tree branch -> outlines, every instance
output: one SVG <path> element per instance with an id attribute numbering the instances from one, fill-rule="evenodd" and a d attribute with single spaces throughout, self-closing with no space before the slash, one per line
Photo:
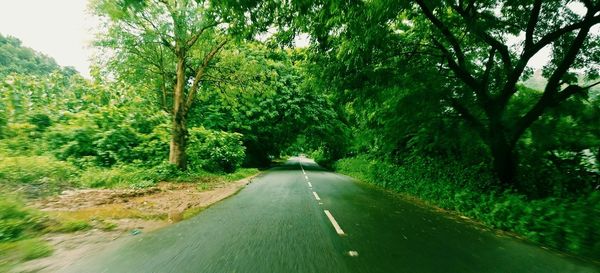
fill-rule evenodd
<path id="1" fill-rule="evenodd" d="M 209 24 L 203 27 L 198 31 L 187 41 L 186 45 L 188 48 L 193 46 L 205 30 L 216 26 L 220 23 L 216 22 L 212 24 Z"/>
<path id="2" fill-rule="evenodd" d="M 574 61 L 582 46 L 589 32 L 591 26 L 587 26 L 582 28 L 572 43 L 568 51 L 563 58 L 548 80 L 542 96 L 534 106 L 521 118 L 517 122 L 511 139 L 511 143 L 515 144 L 528 127 L 539 118 L 547 108 L 569 98 L 572 95 L 583 89 L 576 85 L 571 85 L 559 93 L 558 89 L 561 79 L 567 71 Z"/>
<path id="3" fill-rule="evenodd" d="M 477 23 L 471 14 L 470 15 L 464 10 L 458 6 L 452 5 L 451 7 L 458 12 L 465 21 L 466 22 L 466 26 L 470 29 L 480 38 L 486 43 L 495 49 L 499 53 L 503 61 L 504 69 L 508 75 L 512 69 L 512 61 L 508 47 L 503 43 L 498 40 L 489 34 L 479 28 Z"/>
<path id="4" fill-rule="evenodd" d="M 533 45 L 533 35 L 538 21 L 542 3 L 542 0 L 535 0 L 533 6 L 527 26 L 525 37 L 526 35 L 525 42 L 525 50 L 526 50 Z"/>
<path id="5" fill-rule="evenodd" d="M 225 39 L 212 49 L 205 57 L 203 62 L 197 71 L 196 76 L 195 74 L 194 80 L 188 94 L 185 107 L 186 111 L 190 109 L 193 103 L 195 96 L 197 92 L 199 82 L 203 77 L 208 66 L 210 62 L 214 57 L 223 47 L 228 41 L 228 39 Z"/>
<path id="6" fill-rule="evenodd" d="M 487 90 L 489 90 L 489 79 L 494 63 L 494 57 L 496 52 L 496 48 L 492 47 L 491 48 L 489 52 L 489 55 L 482 78 L 482 87 L 486 89 Z"/>
<path id="7" fill-rule="evenodd" d="M 457 59 L 458 65 L 464 68 L 465 66 L 465 56 L 463 51 L 458 40 L 447 27 L 444 23 L 440 21 L 426 5 L 423 0 L 415 0 L 420 7 L 423 12 L 429 20 L 433 23 L 435 27 L 441 31 L 441 32 L 446 38 L 451 45 L 453 49 Z"/>
<path id="8" fill-rule="evenodd" d="M 466 71 L 458 64 L 456 62 L 452 57 L 452 55 L 441 43 L 434 39 L 433 41 L 437 46 L 440 51 L 441 51 L 449 66 L 452 71 L 471 88 L 474 90 L 479 90 L 480 86 L 476 79 L 472 77 L 472 75 Z"/>
<path id="9" fill-rule="evenodd" d="M 599 81 L 595 83 L 587 86 L 585 87 L 582 88 L 584 89 L 590 89 L 594 87 L 595 86 L 600 84 L 600 81 Z"/>
<path id="10" fill-rule="evenodd" d="M 568 51 L 563 57 L 557 67 L 549 78 L 545 88 L 544 92 L 558 92 L 558 88 L 561 80 L 564 75 L 572 65 L 580 51 L 588 35 L 591 25 L 589 26 L 585 26 L 580 29 L 577 35 L 569 47 Z M 589 18 L 589 12 L 588 15 Z"/>
<path id="11" fill-rule="evenodd" d="M 542 37 L 539 41 L 532 44 L 531 46 L 524 48 L 519 60 L 513 70 L 508 77 L 504 88 L 498 100 L 499 105 L 506 105 L 516 90 L 515 86 L 528 63 L 531 58 L 544 47 L 554 42 L 566 33 L 579 29 L 588 28 L 588 30 L 594 25 L 600 23 L 600 16 L 591 17 L 588 15 L 593 15 L 593 11 L 588 10 L 588 14 L 584 20 L 559 29 L 549 33 Z"/>
<path id="12" fill-rule="evenodd" d="M 542 37 L 538 42 L 533 44 L 528 50 L 524 50 L 523 57 L 527 57 L 525 64 L 534 55 L 540 50 L 544 47 L 551 43 L 555 41 L 561 36 L 569 32 L 587 27 L 590 27 L 596 24 L 600 23 L 600 16 L 596 16 L 592 17 L 588 17 L 582 21 L 566 26 L 555 31 L 549 33 Z"/>

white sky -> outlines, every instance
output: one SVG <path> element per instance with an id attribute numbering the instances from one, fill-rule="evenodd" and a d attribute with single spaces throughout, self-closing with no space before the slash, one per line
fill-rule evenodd
<path id="1" fill-rule="evenodd" d="M 17 37 L 27 46 L 51 56 L 62 66 L 72 66 L 85 76 L 89 76 L 90 58 L 95 51 L 90 45 L 94 37 L 95 30 L 99 22 L 87 13 L 87 0 L 0 0 L 0 33 Z M 547 63 L 550 51 L 547 47 L 530 60 L 529 65 L 535 68 L 540 68 Z M 307 46 L 309 37 L 303 36 L 295 41 L 296 46 Z M 580 11 L 585 8 L 573 6 L 573 10 Z M 597 33 L 600 26 L 596 27 L 594 33 Z"/>
<path id="2" fill-rule="evenodd" d="M 86 13 L 87 5 L 87 0 L 0 0 L 0 33 L 17 37 L 27 46 L 52 57 L 62 66 L 72 66 L 85 76 L 89 75 L 89 60 L 94 50 L 89 46 L 94 37 L 92 29 L 99 23 Z"/>

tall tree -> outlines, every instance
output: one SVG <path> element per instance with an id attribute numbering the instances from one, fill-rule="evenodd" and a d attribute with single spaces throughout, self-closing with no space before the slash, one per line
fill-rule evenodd
<path id="1" fill-rule="evenodd" d="M 582 69 L 592 73 L 600 62 L 595 53 L 599 51 L 598 36 L 589 31 L 600 22 L 600 1 L 544 1 L 540 0 L 518 1 L 433 1 L 415 0 L 422 15 L 432 25 L 429 34 L 429 42 L 441 52 L 444 67 L 451 71 L 451 76 L 458 81 L 446 86 L 450 93 L 448 97 L 453 107 L 479 134 L 489 147 L 493 158 L 493 165 L 501 181 L 509 185 L 515 183 L 517 164 L 516 144 L 527 129 L 549 109 L 577 94 L 585 94 L 594 84 L 586 86 L 579 85 L 573 69 Z M 528 75 L 527 65 L 533 57 L 548 46 L 552 47 L 552 58 L 543 70 L 548 81 L 543 91 L 535 101 L 525 109 L 519 109 L 516 114 L 509 114 L 511 99 L 519 95 L 518 82 Z M 512 37 L 523 36 L 522 43 L 511 47 L 508 38 Z M 580 15 L 576 9 L 582 10 Z"/>
<path id="2" fill-rule="evenodd" d="M 112 63 L 117 64 L 120 76 L 128 77 L 131 81 L 144 82 L 160 91 L 157 97 L 162 108 L 171 114 L 172 119 L 169 161 L 182 169 L 186 168 L 187 121 L 188 115 L 194 104 L 196 95 L 213 60 L 229 40 L 225 34 L 226 25 L 224 18 L 219 16 L 211 1 L 178 0 L 127 1 L 114 0 L 99 0 L 94 5 L 98 14 L 105 17 L 107 30 L 98 45 L 110 48 L 113 54 Z"/>

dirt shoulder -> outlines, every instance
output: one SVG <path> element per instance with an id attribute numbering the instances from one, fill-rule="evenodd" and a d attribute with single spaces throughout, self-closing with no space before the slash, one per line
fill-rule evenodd
<path id="1" fill-rule="evenodd" d="M 91 224 L 89 229 L 72 233 L 49 233 L 42 238 L 55 249 L 51 256 L 26 262 L 14 268 L 11 272 L 54 272 L 79 260 L 92 255 L 109 245 L 116 244 L 141 233 L 152 231 L 193 216 L 209 206 L 234 194 L 250 182 L 256 175 L 233 182 L 217 181 L 198 183 L 181 183 L 161 182 L 154 187 L 143 189 L 94 189 L 65 191 L 60 195 L 37 201 L 32 205 L 57 218 L 75 221 L 86 221 Z"/>

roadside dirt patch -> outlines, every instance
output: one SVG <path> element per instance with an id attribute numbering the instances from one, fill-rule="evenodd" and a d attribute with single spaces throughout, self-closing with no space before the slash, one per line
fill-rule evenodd
<path id="1" fill-rule="evenodd" d="M 191 208 L 206 207 L 231 195 L 250 182 L 252 177 L 233 182 L 218 181 L 206 183 L 181 183 L 161 182 L 154 187 L 143 189 L 93 189 L 65 191 L 60 195 L 40 200 L 34 203 L 33 206 L 50 213 L 81 220 L 86 220 L 95 218 L 106 219 L 138 218 L 147 219 L 168 219 L 169 214 L 176 212 L 182 213 Z"/>
<path id="2" fill-rule="evenodd" d="M 93 255 L 98 251 L 111 245 L 120 243 L 141 233 L 152 231 L 191 216 L 205 208 L 237 192 L 244 186 L 252 181 L 253 176 L 234 182 L 215 181 L 208 183 L 171 183 L 163 182 L 154 187 L 145 189 L 83 190 L 73 190 L 64 192 L 60 195 L 35 202 L 34 206 L 57 218 L 72 220 L 83 220 L 92 223 L 92 229 L 73 233 L 53 233 L 45 235 L 43 239 L 53 246 L 55 252 L 51 256 L 27 262 L 16 267 L 12 272 L 54 272 L 79 260 Z"/>

